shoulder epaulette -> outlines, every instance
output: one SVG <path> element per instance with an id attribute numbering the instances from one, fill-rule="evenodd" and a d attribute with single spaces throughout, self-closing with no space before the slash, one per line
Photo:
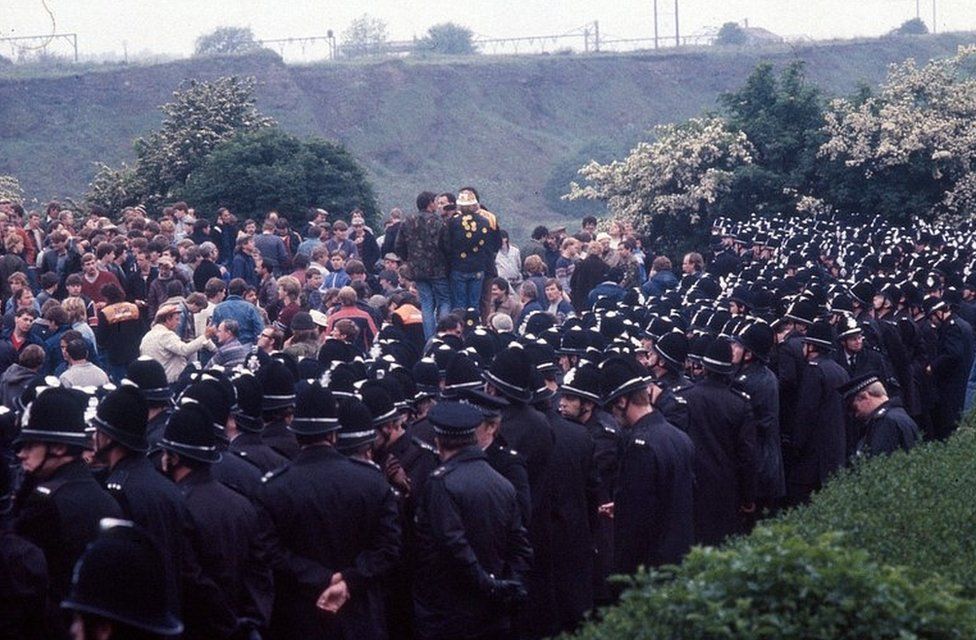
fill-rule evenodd
<path id="1" fill-rule="evenodd" d="M 808 364 L 811 366 L 819 367 L 819 362 L 815 360 L 813 361 L 808 361 Z"/>
<path id="2" fill-rule="evenodd" d="M 747 375 L 745 374 L 740 374 L 736 379 L 737 381 L 742 382 L 746 381 L 747 379 Z"/>
<path id="3" fill-rule="evenodd" d="M 230 450 L 226 450 L 236 456 L 242 459 L 248 463 L 256 468 L 260 469 L 260 465 L 244 450 Z"/>
<path id="4" fill-rule="evenodd" d="M 676 395 L 672 396 L 677 404 L 685 405 L 689 402 L 684 398 Z"/>
<path id="5" fill-rule="evenodd" d="M 416 437 L 411 438 L 415 444 L 420 447 L 437 455 L 437 449 L 428 443 Z"/>
<path id="6" fill-rule="evenodd" d="M 645 440 L 641 439 L 634 439 L 633 442 L 635 445 L 643 447 L 647 446 L 647 444 Z"/>
<path id="7" fill-rule="evenodd" d="M 122 490 L 127 479 L 128 473 L 124 471 L 120 471 L 110 475 L 106 482 L 106 489 L 109 491 L 113 491 L 118 492 Z"/>
<path id="8" fill-rule="evenodd" d="M 737 395 L 741 397 L 747 401 L 751 401 L 751 396 L 745 391 L 735 387 L 731 387 L 732 391 Z"/>
<path id="9" fill-rule="evenodd" d="M 438 467 L 431 472 L 431 477 L 439 477 L 445 474 L 447 470 L 446 466 L 443 465 Z"/>
<path id="10" fill-rule="evenodd" d="M 43 496 L 48 497 L 54 494 L 63 486 L 68 483 L 63 480 L 53 480 L 41 484 L 36 487 L 36 492 Z"/>
<path id="11" fill-rule="evenodd" d="M 290 467 L 290 465 L 286 465 L 276 469 L 265 473 L 261 480 L 262 484 L 266 484 L 285 473 Z"/>

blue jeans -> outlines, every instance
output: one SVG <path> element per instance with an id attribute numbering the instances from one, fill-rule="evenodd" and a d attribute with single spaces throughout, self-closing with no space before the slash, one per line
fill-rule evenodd
<path id="1" fill-rule="evenodd" d="M 482 287 L 482 283 L 484 274 L 482 271 L 469 273 L 463 272 L 452 271 L 450 275 L 451 293 L 453 307 L 464 310 L 472 308 L 480 311 L 480 303 Z"/>
<path id="2" fill-rule="evenodd" d="M 419 295 L 422 314 L 425 338 L 429 338 L 434 335 L 438 318 L 451 312 L 451 303 L 450 286 L 447 278 L 435 278 L 427 280 L 416 280 L 415 284 Z"/>

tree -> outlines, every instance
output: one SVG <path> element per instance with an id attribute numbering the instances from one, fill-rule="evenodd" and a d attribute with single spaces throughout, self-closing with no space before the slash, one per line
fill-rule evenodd
<path id="1" fill-rule="evenodd" d="M 207 215 L 222 205 L 244 216 L 262 216 L 272 209 L 292 219 L 303 216 L 309 207 L 317 207 L 336 212 L 347 212 L 357 207 L 363 210 L 369 222 L 378 223 L 378 209 L 373 190 L 363 169 L 343 146 L 316 137 L 304 141 L 273 127 L 243 133 L 219 145 L 190 176 L 179 194 Z"/>
<path id="2" fill-rule="evenodd" d="M 719 30 L 715 42 L 716 45 L 725 46 L 741 46 L 746 44 L 748 39 L 745 31 L 741 26 L 734 22 L 725 22 Z"/>
<path id="3" fill-rule="evenodd" d="M 797 198 L 816 192 L 821 181 L 817 168 L 825 162 L 817 157 L 821 145 L 826 139 L 823 128 L 824 99 L 820 90 L 805 79 L 803 62 L 797 61 L 787 65 L 778 78 L 770 63 L 760 63 L 739 90 L 721 95 L 719 101 L 731 129 L 744 132 L 754 151 L 754 162 L 736 169 L 730 192 L 719 202 L 719 210 L 725 216 L 738 217 L 748 213 L 765 211 L 788 212 L 794 209 Z"/>
<path id="4" fill-rule="evenodd" d="M 418 51 L 447 55 L 468 55 L 477 53 L 473 41 L 473 33 L 471 29 L 450 22 L 432 25 L 428 30 L 427 35 L 418 42 Z"/>
<path id="5" fill-rule="evenodd" d="M 919 18 L 913 18 L 906 21 L 897 28 L 891 31 L 888 35 L 923 35 L 929 33 L 927 25 Z"/>
<path id="6" fill-rule="evenodd" d="M 15 177 L 7 175 L 0 175 L 0 201 L 5 200 L 17 203 L 22 203 L 24 196 L 24 192 L 19 182 Z"/>
<path id="7" fill-rule="evenodd" d="M 255 52 L 261 47 L 255 39 L 253 32 L 249 27 L 220 27 L 210 33 L 197 37 L 194 56 L 235 55 L 242 55 Z"/>
<path id="8" fill-rule="evenodd" d="M 342 54 L 348 57 L 361 57 L 377 53 L 387 40 L 387 25 L 383 20 L 365 14 L 353 20 L 342 35 L 342 45 L 341 50 Z"/>
<path id="9" fill-rule="evenodd" d="M 625 160 L 604 164 L 591 162 L 580 170 L 588 185 L 572 184 L 569 199 L 585 198 L 605 201 L 615 218 L 632 222 L 636 229 L 660 238 L 660 244 L 673 246 L 688 239 L 695 230 L 707 227 L 719 198 L 729 192 L 736 168 L 753 164 L 753 148 L 743 132 L 730 130 L 727 120 L 719 117 L 693 118 L 685 124 L 656 127 L 656 141 L 638 143 Z"/>
<path id="10" fill-rule="evenodd" d="M 819 150 L 822 157 L 843 163 L 855 183 L 846 190 L 849 201 L 841 203 L 842 207 L 881 214 L 890 220 L 906 221 L 913 216 L 955 218 L 972 215 L 976 210 L 976 130 L 972 125 L 976 112 L 976 47 L 962 47 L 953 58 L 932 61 L 920 68 L 912 59 L 892 67 L 876 95 L 869 96 L 860 103 L 843 99 L 834 100 L 826 114 L 825 131 L 829 137 Z"/>
<path id="11" fill-rule="evenodd" d="M 110 206 L 121 199 L 139 202 L 154 210 L 170 198 L 217 145 L 241 132 L 255 130 L 274 125 L 274 120 L 260 114 L 254 104 L 255 79 L 232 76 L 220 78 L 212 82 L 191 81 L 174 93 L 174 101 L 161 107 L 165 116 L 161 128 L 135 141 L 136 162 L 131 171 L 124 169 L 116 171 L 106 167 L 100 170 L 87 197 L 89 202 Z"/>

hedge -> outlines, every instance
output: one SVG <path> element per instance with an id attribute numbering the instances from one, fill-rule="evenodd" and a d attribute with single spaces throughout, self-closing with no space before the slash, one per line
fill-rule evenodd
<path id="1" fill-rule="evenodd" d="M 836 476 L 807 506 L 798 508 L 758 527 L 751 535 L 728 542 L 723 548 L 695 548 L 681 566 L 641 573 L 626 579 L 629 585 L 618 605 L 603 610 L 573 636 L 584 639 L 703 639 L 769 640 L 786 639 L 976 638 L 976 431 L 972 414 L 949 442 L 925 443 L 912 451 L 866 460 Z"/>

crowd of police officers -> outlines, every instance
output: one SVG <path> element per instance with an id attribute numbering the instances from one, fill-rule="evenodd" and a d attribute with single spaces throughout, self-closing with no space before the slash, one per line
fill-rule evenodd
<path id="1" fill-rule="evenodd" d="M 964 409 L 973 360 L 976 277 L 971 229 L 895 228 L 876 220 L 772 220 L 716 226 L 706 269 L 685 274 L 676 288 L 652 298 L 610 285 L 589 311 L 558 325 L 551 314 L 535 311 L 516 332 L 499 332 L 447 317 L 419 359 L 403 349 L 395 327 L 381 329 L 369 361 L 338 348 L 314 370 L 285 355 L 256 351 L 236 370 L 199 369 L 171 386 L 160 363 L 144 358 L 130 364 L 124 383 L 88 392 L 41 380 L 26 390 L 17 411 L 3 414 L 2 539 L 0 546 L 0 638 L 150 638 L 538 638 L 575 628 L 587 611 L 616 597 L 607 576 L 680 561 L 693 543 L 718 544 L 780 508 L 805 502 L 836 470 L 861 457 L 909 449 L 921 440 L 948 437 Z"/>

